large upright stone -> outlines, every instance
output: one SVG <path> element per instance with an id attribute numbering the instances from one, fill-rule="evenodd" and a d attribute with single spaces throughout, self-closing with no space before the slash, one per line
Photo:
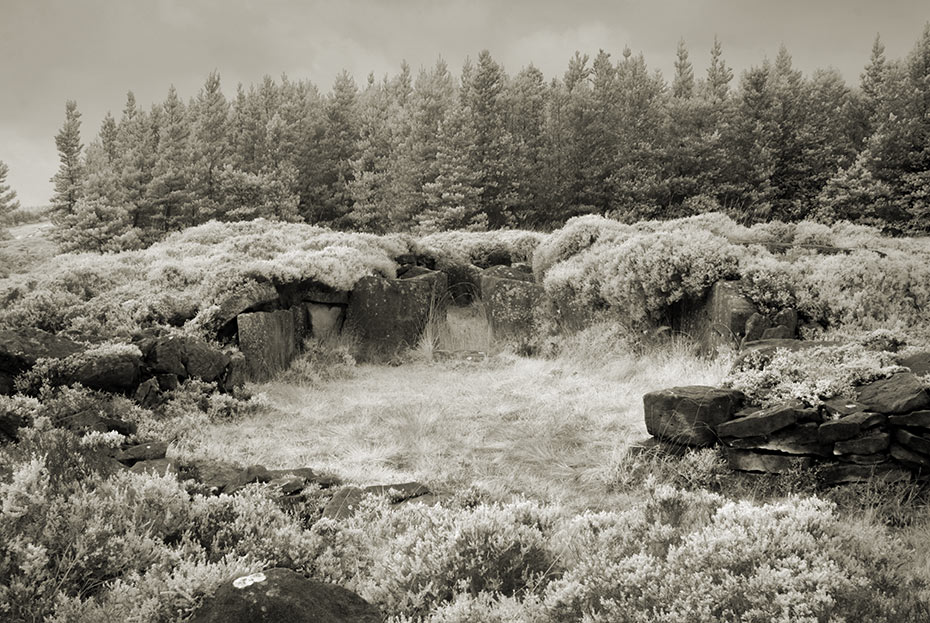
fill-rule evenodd
<path id="1" fill-rule="evenodd" d="M 483 271 L 481 278 L 481 296 L 486 308 L 492 334 L 496 340 L 526 344 L 533 340 L 537 333 L 536 321 L 537 313 L 541 306 L 544 292 L 543 287 L 529 280 L 504 277 L 496 267 Z"/>
<path id="2" fill-rule="evenodd" d="M 238 577 L 225 583 L 195 611 L 190 623 L 381 623 L 381 614 L 378 608 L 362 599 L 359 595 L 339 586 L 309 579 L 290 569 L 275 568 L 266 571 Z"/>
<path id="3" fill-rule="evenodd" d="M 742 405 L 744 397 L 740 391 L 703 386 L 685 386 L 651 392 L 644 395 L 644 413 L 646 426 L 649 433 L 655 437 L 680 444 L 696 446 L 710 446 L 717 440 L 716 426 L 731 419 L 733 415 Z"/>
<path id="4" fill-rule="evenodd" d="M 409 279 L 390 279 L 373 276 L 365 277 L 358 282 L 350 297 L 350 301 L 346 313 L 346 325 L 359 337 L 361 359 L 371 361 L 384 361 L 389 360 L 403 350 L 416 346 L 434 308 L 434 298 L 437 287 L 436 281 L 427 274 Z"/>
<path id="5" fill-rule="evenodd" d="M 862 387 L 859 391 L 858 401 L 864 404 L 871 411 L 888 414 L 901 414 L 930 407 L 930 394 L 924 386 L 913 373 L 899 373 Z"/>
<path id="6" fill-rule="evenodd" d="M 210 315 L 210 320 L 205 328 L 216 331 L 233 321 L 239 314 L 276 302 L 278 298 L 278 292 L 271 283 L 250 281 L 234 289 L 217 303 L 217 309 Z"/>
<path id="7" fill-rule="evenodd" d="M 679 317 L 673 321 L 674 328 L 694 337 L 698 341 L 702 354 L 712 354 L 722 347 L 734 347 L 739 345 L 745 334 L 747 322 L 757 311 L 755 305 L 741 293 L 738 281 L 717 281 L 707 296 L 697 304 L 689 306 L 682 306 Z"/>
<path id="8" fill-rule="evenodd" d="M 238 337 L 240 350 L 245 357 L 249 378 L 254 381 L 267 381 L 276 373 L 286 368 L 297 353 L 297 344 L 294 323 L 294 316 L 290 310 L 280 310 L 272 312 L 259 312 L 240 314 L 237 318 Z"/>

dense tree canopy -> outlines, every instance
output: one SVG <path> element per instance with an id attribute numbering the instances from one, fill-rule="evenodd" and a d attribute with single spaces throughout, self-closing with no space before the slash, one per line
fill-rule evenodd
<path id="1" fill-rule="evenodd" d="M 395 76 L 369 77 L 362 86 L 344 71 L 326 94 L 307 81 L 265 78 L 259 85 L 237 87 L 234 98 L 226 99 L 218 73 L 211 73 L 197 96 L 185 103 L 171 86 L 164 102 L 145 111 L 130 92 L 119 120 L 108 114 L 86 151 L 80 141 L 80 115 L 74 102 L 67 102 L 65 123 L 56 139 L 62 165 L 55 177 L 54 214 L 61 225 L 105 231 L 108 244 L 145 245 L 168 232 L 209 220 L 280 219 L 370 231 L 431 231 L 448 228 L 553 227 L 578 214 L 599 213 L 624 220 L 677 217 L 719 209 L 746 223 L 768 220 L 843 219 L 879 225 L 891 231 L 927 232 L 930 226 L 930 25 L 904 60 L 887 60 L 881 40 L 876 37 L 859 85 L 849 86 L 835 70 L 799 71 L 786 48 L 735 78 L 716 39 L 702 71 L 684 41 L 679 42 L 671 83 L 647 66 L 646 59 L 625 48 L 618 58 L 603 50 L 592 58 L 576 52 L 563 75 L 550 80 L 530 64 L 511 76 L 486 50 L 466 62 L 457 80 L 442 60 L 414 74 L 405 62 Z"/>

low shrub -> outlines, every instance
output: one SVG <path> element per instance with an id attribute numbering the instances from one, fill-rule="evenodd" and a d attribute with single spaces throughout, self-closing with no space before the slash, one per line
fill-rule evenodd
<path id="1" fill-rule="evenodd" d="M 480 268 L 486 268 L 494 265 L 532 262 L 534 251 L 546 235 L 535 232 L 520 230 L 501 230 L 482 232 L 475 232 L 455 230 L 430 234 L 421 238 L 414 243 L 415 253 L 434 258 L 438 269 L 472 264 Z"/>

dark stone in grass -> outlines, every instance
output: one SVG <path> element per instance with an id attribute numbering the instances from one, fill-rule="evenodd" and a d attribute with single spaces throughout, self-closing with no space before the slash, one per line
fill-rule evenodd
<path id="1" fill-rule="evenodd" d="M 380 495 L 389 497 L 391 504 L 398 504 L 433 494 L 424 484 L 416 482 L 370 486 L 363 488 L 348 486 L 338 489 L 324 508 L 322 516 L 326 518 L 337 519 L 343 519 L 353 515 L 365 495 Z"/>
<path id="2" fill-rule="evenodd" d="M 907 471 L 891 463 L 884 463 L 876 465 L 860 465 L 845 463 L 835 463 L 822 468 L 819 473 L 819 477 L 824 484 L 831 485 L 872 481 L 877 480 L 887 483 L 909 480 L 911 476 Z"/>
<path id="3" fill-rule="evenodd" d="M 806 456 L 802 456 L 760 453 L 748 450 L 727 449 L 726 456 L 731 469 L 742 471 L 758 472 L 779 474 L 797 470 L 810 468 L 813 463 L 813 458 Z"/>
<path id="4" fill-rule="evenodd" d="M 884 432 L 874 432 L 872 433 L 847 440 L 837 441 L 834 446 L 834 454 L 840 455 L 849 454 L 873 454 L 887 450 L 890 442 L 890 437 L 888 433 Z"/>
<path id="5" fill-rule="evenodd" d="M 84 347 L 72 340 L 37 329 L 19 329 L 15 330 L 0 330 L 0 373 L 4 373 L 11 378 L 29 369 L 41 358 L 62 359 L 82 351 Z"/>
<path id="6" fill-rule="evenodd" d="M 930 429 L 930 410 L 916 411 L 903 415 L 893 415 L 888 418 L 889 424 L 893 426 L 899 426 L 921 428 L 925 428 Z"/>
<path id="7" fill-rule="evenodd" d="M 763 334 L 771 325 L 770 320 L 765 316 L 757 312 L 749 317 L 746 322 L 744 340 L 750 342 L 761 339 Z"/>
<path id="8" fill-rule="evenodd" d="M 930 394 L 924 386 L 913 373 L 898 373 L 889 378 L 876 381 L 859 389 L 858 401 L 866 405 L 870 411 L 888 414 L 900 414 L 930 407 Z"/>
<path id="9" fill-rule="evenodd" d="M 717 427 L 717 432 L 720 437 L 747 437 L 764 436 L 796 423 L 798 416 L 795 405 L 778 405 L 760 410 L 749 415 L 721 423 Z"/>
<path id="10" fill-rule="evenodd" d="M 119 452 L 115 458 L 122 463 L 132 465 L 139 461 L 145 461 L 165 458 L 167 448 L 167 443 L 160 441 L 153 441 L 129 447 Z"/>
<path id="11" fill-rule="evenodd" d="M 725 440 L 727 446 L 737 449 L 748 449 L 777 452 L 787 454 L 829 457 L 832 453 L 832 448 L 830 444 L 821 443 L 818 438 L 818 425 L 814 423 L 807 423 L 778 431 L 766 437 L 733 438 Z"/>
<path id="12" fill-rule="evenodd" d="M 705 386 L 684 386 L 646 393 L 643 398 L 645 422 L 648 432 L 655 437 L 677 444 L 696 446 L 709 446 L 717 441 L 716 427 L 731 419 L 733 415 L 742 405 L 745 398 L 743 394 L 737 390 L 721 389 Z"/>
<path id="13" fill-rule="evenodd" d="M 918 435 L 903 429 L 899 429 L 894 432 L 894 437 L 895 441 L 912 451 L 925 455 L 930 456 L 930 435 L 926 434 L 922 435 Z"/>
<path id="14" fill-rule="evenodd" d="M 326 505 L 323 510 L 322 517 L 337 520 L 348 518 L 354 514 L 358 507 L 362 499 L 363 495 L 362 489 L 352 486 L 347 486 L 336 491 L 334 495 Z"/>
<path id="15" fill-rule="evenodd" d="M 164 458 L 158 458 L 160 459 L 144 460 L 136 462 L 130 469 L 131 472 L 139 474 L 146 474 L 158 476 L 163 476 L 167 474 L 177 475 L 179 472 L 178 468 L 174 461 Z"/>
<path id="16" fill-rule="evenodd" d="M 161 394 L 159 383 L 155 378 L 150 378 L 139 385 L 134 393 L 134 400 L 140 405 L 146 408 L 150 408 L 158 404 L 160 400 Z"/>
<path id="17" fill-rule="evenodd" d="M 309 579 L 290 569 L 274 568 L 263 572 L 240 577 L 226 582 L 192 614 L 191 623 L 379 623 L 382 619 L 380 610 L 356 594 L 342 587 Z"/>

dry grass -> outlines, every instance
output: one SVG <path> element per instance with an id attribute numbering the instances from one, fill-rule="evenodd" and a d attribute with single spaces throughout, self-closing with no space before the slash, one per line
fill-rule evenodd
<path id="1" fill-rule="evenodd" d="M 608 495 L 610 483 L 628 445 L 646 437 L 641 395 L 656 388 L 686 384 L 715 384 L 722 378 L 726 365 L 694 358 L 682 344 L 673 344 L 644 353 L 625 352 L 614 343 L 604 342 L 599 349 L 589 346 L 604 331 L 591 330 L 587 349 L 574 349 L 555 359 L 533 359 L 502 353 L 481 363 L 416 361 L 397 367 L 359 366 L 350 377 L 318 383 L 314 388 L 278 382 L 255 386 L 252 390 L 264 393 L 274 408 L 272 412 L 246 421 L 211 425 L 194 449 L 271 467 L 307 466 L 337 473 L 359 485 L 418 479 L 446 492 L 474 484 L 500 500 L 523 495 L 576 508 L 605 508 L 617 502 L 621 494 Z"/>

